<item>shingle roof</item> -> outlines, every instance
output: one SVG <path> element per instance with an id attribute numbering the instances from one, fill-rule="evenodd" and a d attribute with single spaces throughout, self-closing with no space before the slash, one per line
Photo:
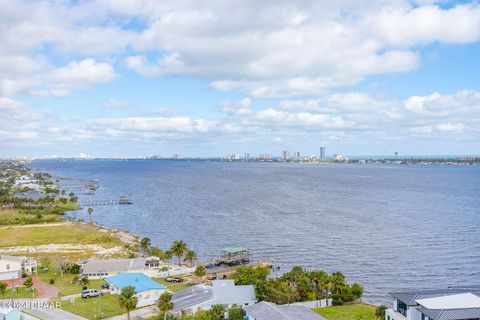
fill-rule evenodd
<path id="1" fill-rule="evenodd" d="M 461 293 L 470 292 L 477 295 L 480 295 L 480 290 L 467 290 L 463 289 L 451 288 L 452 289 L 429 290 L 424 290 L 404 292 L 396 292 L 390 293 L 391 296 L 401 301 L 410 306 L 414 306 L 418 305 L 415 300 L 424 299 L 438 297 L 448 295 Z"/>
<path id="2" fill-rule="evenodd" d="M 125 288 L 123 287 L 131 286 L 135 287 L 135 290 L 137 293 L 149 290 L 166 290 L 166 287 L 154 281 L 144 274 L 142 273 L 122 273 L 113 276 L 107 277 L 105 280 L 110 284 L 120 289 Z"/>
<path id="3" fill-rule="evenodd" d="M 452 320 L 471 319 L 475 319 L 480 318 L 480 308 L 471 308 L 467 309 L 457 309 L 441 310 L 423 309 L 419 309 L 423 314 L 435 320 Z"/>
<path id="4" fill-rule="evenodd" d="M 130 270 L 142 270 L 145 266 L 145 258 L 138 258 L 136 259 L 119 259 L 97 260 L 90 260 L 85 263 L 83 267 L 82 274 L 103 273 L 126 272 Z"/>
<path id="5" fill-rule="evenodd" d="M 252 317 L 258 320 L 326 320 L 306 307 L 302 306 L 294 305 L 277 305 L 273 303 L 267 302 L 260 302 L 253 305 L 245 306 L 244 309 L 247 315 Z"/>

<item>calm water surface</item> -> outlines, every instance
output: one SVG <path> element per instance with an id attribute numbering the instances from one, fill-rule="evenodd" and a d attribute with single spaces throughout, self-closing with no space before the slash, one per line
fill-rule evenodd
<path id="1" fill-rule="evenodd" d="M 82 196 L 81 199 L 115 199 L 124 194 L 135 200 L 133 205 L 94 207 L 93 219 L 102 225 L 129 230 L 141 236 L 149 236 L 155 245 L 165 248 L 175 239 L 184 239 L 204 259 L 215 256 L 223 247 L 239 245 L 253 249 L 256 258 L 265 257 L 282 266 L 282 270 L 295 265 L 345 272 L 349 281 L 361 282 L 366 287 L 365 300 L 376 303 L 389 303 L 388 292 L 399 289 L 420 288 L 439 288 L 459 284 L 480 284 L 480 167 L 447 167 L 344 165 L 302 165 L 298 164 L 143 161 L 36 161 L 32 167 L 75 178 L 100 179 L 101 186 L 94 196 Z M 75 217 L 89 219 L 84 211 L 73 213 Z"/>

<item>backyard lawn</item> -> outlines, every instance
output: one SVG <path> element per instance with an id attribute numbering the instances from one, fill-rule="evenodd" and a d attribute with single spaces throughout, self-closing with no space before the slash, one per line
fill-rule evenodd
<path id="1" fill-rule="evenodd" d="M 185 280 L 184 282 L 176 283 L 171 283 L 166 281 L 165 278 L 151 278 L 158 283 L 163 285 L 169 289 L 170 291 L 175 292 L 185 289 L 188 286 L 185 284 Z"/>
<path id="2" fill-rule="evenodd" d="M 375 320 L 375 311 L 376 307 L 371 305 L 363 304 L 350 304 L 352 305 L 335 306 L 323 308 L 317 308 L 312 310 L 314 311 L 328 320 Z"/>
<path id="3" fill-rule="evenodd" d="M 64 296 L 81 293 L 82 289 L 82 285 L 78 284 L 72 284 L 72 281 L 76 275 L 69 273 L 64 273 L 63 278 L 61 276 L 60 270 L 55 267 L 51 267 L 46 273 L 39 269 L 38 277 L 39 276 L 43 283 L 49 283 L 50 279 L 54 279 L 55 281 L 53 285 L 57 287 L 60 291 L 61 295 Z M 100 279 L 96 279 L 94 280 L 89 280 L 87 287 L 93 289 L 100 289 L 101 284 L 105 283 L 105 281 Z"/>
<path id="4" fill-rule="evenodd" d="M 14 299 L 32 298 L 32 291 L 28 290 L 24 287 L 19 287 L 15 289 L 14 290 Z M 2 298 L 1 294 L 0 297 L 2 299 L 10 299 L 12 296 L 12 289 L 7 289 L 5 294 Z M 38 293 L 36 289 L 34 289 L 34 293 L 33 297 L 38 297 Z"/>
<path id="5" fill-rule="evenodd" d="M 121 309 L 119 305 L 119 295 L 106 294 L 101 297 L 90 298 L 90 299 L 75 298 L 73 305 L 69 300 L 65 301 L 61 301 L 61 306 L 63 310 L 70 312 L 89 319 L 98 319 L 100 314 L 100 309 L 102 313 L 102 318 L 110 317 L 121 314 L 125 312 L 125 310 Z"/>

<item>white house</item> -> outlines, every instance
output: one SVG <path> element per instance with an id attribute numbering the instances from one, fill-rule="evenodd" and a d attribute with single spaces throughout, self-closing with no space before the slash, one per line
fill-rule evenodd
<path id="1" fill-rule="evenodd" d="M 480 320 L 480 287 L 471 287 L 469 288 L 454 288 L 442 290 L 430 290 L 390 293 L 394 298 L 393 308 L 386 311 L 385 320 Z"/>
<path id="2" fill-rule="evenodd" d="M 257 300 L 255 294 L 254 287 L 251 285 L 235 285 L 233 280 L 213 280 L 211 286 L 202 284 L 174 293 L 172 302 L 174 303 L 174 314 L 177 315 L 194 314 L 200 310 L 209 310 L 213 305 L 220 304 L 226 307 L 230 307 L 234 305 L 244 306 L 254 304 Z"/>
<path id="3" fill-rule="evenodd" d="M 80 272 L 81 276 L 90 279 L 99 279 L 103 278 L 120 273 L 124 273 L 131 272 L 135 273 L 144 272 L 147 267 L 145 258 L 136 258 L 134 259 L 116 259 L 94 260 L 90 260 L 80 263 Z"/>
<path id="4" fill-rule="evenodd" d="M 119 294 L 124 287 L 131 286 L 135 288 L 136 295 L 138 299 L 137 307 L 141 307 L 149 305 L 155 304 L 159 298 L 161 294 L 168 290 L 166 287 L 154 281 L 144 274 L 142 273 L 119 273 L 119 274 L 108 277 L 105 279 L 109 285 L 109 289 L 112 294 Z"/>
<path id="5" fill-rule="evenodd" d="M 33 268 L 36 267 L 36 263 L 34 260 L 30 260 L 24 256 L 16 256 L 0 255 L 0 280 L 9 280 L 14 279 L 21 278 L 22 273 L 31 273 Z"/>

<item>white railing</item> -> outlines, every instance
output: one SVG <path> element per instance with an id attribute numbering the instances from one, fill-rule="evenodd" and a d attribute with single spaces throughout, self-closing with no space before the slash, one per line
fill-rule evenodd
<path id="1" fill-rule="evenodd" d="M 394 311 L 393 309 L 387 309 L 385 319 L 389 319 L 387 318 L 390 317 L 390 320 L 409 320 L 406 317 L 399 313 Z"/>
<path id="2" fill-rule="evenodd" d="M 330 297 L 329 299 L 324 299 L 311 301 L 299 302 L 290 304 L 293 305 L 300 305 L 305 306 L 311 309 L 314 308 L 320 308 L 327 307 L 332 305 L 332 300 Z"/>

